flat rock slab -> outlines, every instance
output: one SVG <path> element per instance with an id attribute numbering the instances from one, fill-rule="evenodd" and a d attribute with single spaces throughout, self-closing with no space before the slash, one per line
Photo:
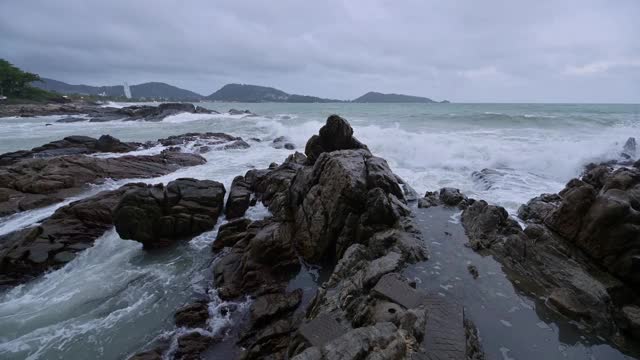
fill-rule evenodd
<path id="1" fill-rule="evenodd" d="M 466 341 L 464 327 L 464 313 L 463 308 L 460 304 L 446 300 L 436 295 L 427 297 L 424 302 L 427 310 L 427 317 L 424 340 L 422 341 L 420 352 L 413 354 L 412 360 L 445 360 L 464 359 L 466 352 Z"/>
<path id="2" fill-rule="evenodd" d="M 416 308 L 422 305 L 425 300 L 425 294 L 422 293 L 413 288 L 393 274 L 389 274 L 382 277 L 374 287 L 373 292 L 394 302 L 408 309 Z"/>
<path id="3" fill-rule="evenodd" d="M 300 326 L 299 333 L 313 346 L 320 347 L 332 340 L 344 334 L 348 330 L 343 326 L 330 314 L 322 314 L 311 321 Z"/>

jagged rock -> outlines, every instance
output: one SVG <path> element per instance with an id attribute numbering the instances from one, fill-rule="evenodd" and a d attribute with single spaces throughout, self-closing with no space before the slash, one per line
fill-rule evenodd
<path id="1" fill-rule="evenodd" d="M 242 359 L 264 358 L 264 353 L 275 359 L 298 356 L 310 345 L 298 328 L 300 315 L 294 317 L 289 305 L 270 308 L 266 304 L 287 304 L 285 292 L 288 280 L 297 274 L 300 267 L 299 255 L 305 262 L 321 264 L 334 269 L 330 278 L 318 292 L 307 311 L 306 322 L 312 323 L 321 317 L 329 317 L 338 322 L 348 335 L 346 340 L 333 339 L 323 346 L 311 347 L 308 351 L 332 359 L 347 350 L 342 341 L 355 341 L 359 358 L 401 358 L 408 353 L 409 343 L 418 341 L 424 333 L 425 309 L 402 309 L 390 317 L 389 307 L 400 306 L 374 296 L 370 293 L 382 277 L 398 271 L 408 262 L 423 260 L 427 257 L 426 245 L 416 233 L 399 179 L 384 160 L 373 156 L 364 145 L 353 138 L 353 131 L 345 120 L 337 116 L 331 116 L 318 135 L 308 141 L 305 155 L 293 153 L 280 165 L 274 164 L 263 170 L 252 169 L 237 181 L 245 181 L 258 200 L 268 207 L 273 217 L 249 224 L 239 219 L 224 226 L 213 246 L 215 252 L 228 247 L 214 266 L 214 279 L 221 299 L 231 299 L 247 295 L 256 296 L 257 307 L 264 316 L 253 315 L 255 324 L 241 337 L 240 344 L 245 348 Z M 287 316 L 270 315 L 282 308 L 287 309 Z M 383 330 L 387 332 L 389 342 L 381 340 L 378 333 Z M 289 304 L 299 303 L 297 295 Z"/>
<path id="2" fill-rule="evenodd" d="M 348 149 L 366 149 L 366 146 L 353 137 L 353 130 L 347 121 L 337 115 L 331 115 L 327 120 L 326 124 L 320 129 L 319 135 L 312 136 L 308 141 L 305 148 L 305 153 L 310 163 L 314 163 L 322 153 Z"/>
<path id="3" fill-rule="evenodd" d="M 551 212 L 557 209 L 562 199 L 556 194 L 543 194 L 530 200 L 525 204 L 521 205 L 518 210 L 518 217 L 523 220 L 528 222 L 541 224 Z"/>
<path id="4" fill-rule="evenodd" d="M 545 218 L 545 225 L 566 238 L 571 239 L 576 237 L 582 225 L 582 220 L 595 200 L 596 196 L 596 190 L 590 185 L 577 179 L 573 179 L 567 185 L 559 194 L 563 201 L 554 212 Z"/>
<path id="5" fill-rule="evenodd" d="M 335 339 L 320 348 L 314 347 L 309 348 L 292 358 L 292 360 L 347 360 L 366 359 L 370 360 L 379 359 L 393 359 L 398 360 L 406 358 L 408 351 L 406 341 L 397 327 L 393 324 L 389 322 L 381 322 L 373 326 L 363 327 L 354 329 Z"/>
<path id="6" fill-rule="evenodd" d="M 163 356 L 162 355 L 163 351 L 159 349 L 155 349 L 143 352 L 134 355 L 128 358 L 128 360 L 162 360 Z"/>
<path id="7" fill-rule="evenodd" d="M 0 202 L 0 216 L 4 216 L 14 213 L 58 202 L 65 198 L 79 193 L 92 183 L 98 183 L 106 179 L 148 178 L 168 174 L 184 166 L 191 166 L 203 164 L 207 161 L 199 155 L 165 150 L 159 155 L 126 156 L 111 158 L 98 158 L 79 155 L 60 157 L 48 159 L 29 159 L 20 161 L 12 165 L 0 168 L 0 189 L 3 194 L 0 199 L 7 199 Z"/>
<path id="8" fill-rule="evenodd" d="M 212 251 L 217 251 L 221 250 L 226 247 L 232 247 L 239 241 L 247 235 L 246 231 L 248 227 L 251 223 L 251 220 L 243 218 L 234 219 L 220 226 L 218 232 L 217 236 L 212 246 Z"/>
<path id="9" fill-rule="evenodd" d="M 572 290 L 564 288 L 553 289 L 548 298 L 547 301 L 561 313 L 573 319 L 589 318 L 589 310 L 584 306 L 573 292 Z"/>
<path id="10" fill-rule="evenodd" d="M 640 283 L 640 276 L 637 270 L 638 263 L 637 259 L 640 254 L 640 218 L 638 214 L 640 199 L 640 171 L 632 168 L 623 168 L 613 171 L 599 167 L 591 170 L 588 174 L 601 173 L 594 182 L 595 175 L 588 178 L 593 185 L 576 179 L 570 181 L 565 189 L 559 193 L 562 201 L 557 209 L 546 218 L 545 225 L 579 247 L 614 274 L 630 282 Z"/>
<path id="11" fill-rule="evenodd" d="M 262 295 L 255 300 L 252 304 L 250 312 L 250 320 L 252 329 L 261 327 L 269 322 L 285 313 L 289 313 L 298 307 L 302 298 L 302 289 L 297 289 L 290 293 L 278 293 Z"/>
<path id="12" fill-rule="evenodd" d="M 71 136 L 34 148 L 29 151 L 25 150 L 7 153 L 0 155 L 0 166 L 12 165 L 21 160 L 33 158 L 45 158 L 59 156 L 85 154 L 89 154 L 101 152 L 106 152 L 125 153 L 136 149 L 141 145 L 136 143 L 125 143 L 109 135 L 102 135 L 99 139 L 83 136 Z"/>
<path id="13" fill-rule="evenodd" d="M 174 318 L 176 326 L 180 327 L 195 328 L 204 328 L 209 317 L 208 307 L 208 303 L 205 301 L 200 301 L 188 305 L 180 309 L 175 313 Z"/>
<path id="14" fill-rule="evenodd" d="M 481 249 L 490 248 L 497 243 L 499 247 L 504 244 L 503 239 L 512 237 L 527 238 L 516 221 L 510 218 L 507 212 L 504 208 L 488 204 L 486 201 L 476 201 L 463 212 L 461 219 L 469 238 L 470 244 L 476 250 Z"/>
<path id="15" fill-rule="evenodd" d="M 433 192 L 427 191 L 424 197 L 420 199 L 419 198 L 418 207 L 421 208 L 427 208 L 440 205 L 440 203 L 439 196 L 437 192 Z"/>
<path id="16" fill-rule="evenodd" d="M 214 343 L 220 339 L 212 337 L 197 332 L 193 332 L 188 334 L 180 336 L 177 341 L 178 346 L 173 359 L 180 360 L 197 360 L 201 359 L 200 355 L 210 347 Z"/>
<path id="17" fill-rule="evenodd" d="M 35 227 L 19 230 L 0 237 L 0 278 L 5 279 L 0 282 L 0 286 L 5 285 L 14 285 L 28 280 L 43 273 L 48 270 L 57 268 L 70 261 L 74 258 L 75 254 L 91 246 L 95 240 L 112 227 L 113 223 L 112 213 L 121 198 L 127 191 L 144 187 L 144 184 L 128 184 L 115 191 L 106 191 L 85 199 L 77 201 L 56 210 L 54 214 Z"/>
<path id="18" fill-rule="evenodd" d="M 214 264 L 214 279 L 219 291 L 219 296 L 223 299 L 232 299 L 245 294 L 259 294 L 275 292 L 283 290 L 286 285 L 282 282 L 288 279 L 291 275 L 299 270 L 300 264 L 297 256 L 294 251 L 291 236 L 291 231 L 288 224 L 276 222 L 272 219 L 251 222 L 243 233 L 236 235 L 238 239 L 228 253 Z"/>
<path id="19" fill-rule="evenodd" d="M 406 182 L 401 178 L 398 176 L 396 176 L 396 180 L 399 185 L 401 186 L 404 196 L 404 197 L 407 202 L 411 202 L 418 201 L 419 196 L 418 195 L 415 189 L 414 189 Z"/>
<path id="20" fill-rule="evenodd" d="M 569 241 L 563 239 L 556 233 L 543 224 L 533 223 L 523 232 L 517 223 L 509 218 L 505 210 L 482 201 L 477 201 L 462 213 L 462 222 L 473 248 L 478 250 L 482 249 L 489 252 L 512 274 L 518 274 L 517 278 L 530 279 L 525 282 L 518 282 L 513 284 L 524 291 L 547 297 L 551 308 L 575 320 L 588 319 L 588 326 L 603 332 L 612 332 L 614 314 L 610 305 L 626 301 L 626 291 L 623 283 L 593 264 L 593 259 L 586 255 Z M 569 194 L 573 200 L 584 201 L 584 194 L 590 194 L 593 189 L 589 184 L 573 182 L 571 189 L 578 189 Z M 562 210 L 564 215 L 580 213 L 579 206 L 569 206 Z M 553 213 L 546 217 L 545 224 L 552 218 Z M 567 225 L 579 222 L 566 220 Z M 553 211 L 561 211 L 562 205 Z"/>
<path id="21" fill-rule="evenodd" d="M 225 214 L 228 219 L 243 217 L 250 204 L 251 191 L 250 186 L 241 175 L 233 179 L 229 194 L 225 208 Z"/>
<path id="22" fill-rule="evenodd" d="M 466 343 L 466 360 L 484 360 L 486 359 L 479 336 L 478 331 L 474 323 L 470 320 L 465 318 L 464 322 Z"/>
<path id="23" fill-rule="evenodd" d="M 165 247 L 177 240 L 192 237 L 206 231 L 213 229 L 223 208 L 223 201 L 226 190 L 222 184 L 211 180 L 199 180 L 183 178 L 168 183 L 166 187 L 161 184 L 135 189 L 127 192 L 114 211 L 114 224 L 119 235 L 124 239 L 136 240 L 142 243 L 146 249 Z"/>
<path id="24" fill-rule="evenodd" d="M 456 206 L 462 209 L 466 208 L 471 202 L 466 196 L 461 193 L 459 189 L 453 188 L 441 188 L 438 192 L 434 192 L 426 191 L 424 198 L 419 199 L 418 208 L 427 208 L 435 206 Z"/>
<path id="25" fill-rule="evenodd" d="M 451 188 L 442 188 L 440 190 L 439 197 L 442 202 L 443 203 L 448 206 L 456 206 L 458 205 L 467 198 L 461 193 L 459 189 Z"/>

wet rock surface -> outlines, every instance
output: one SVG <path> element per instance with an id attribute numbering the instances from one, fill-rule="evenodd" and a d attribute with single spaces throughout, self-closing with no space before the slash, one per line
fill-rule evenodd
<path id="1" fill-rule="evenodd" d="M 619 331 L 633 337 L 634 333 L 620 315 L 625 307 L 636 306 L 639 300 L 634 290 L 639 282 L 635 259 L 640 251 L 637 211 L 640 182 L 640 172 L 635 168 L 613 168 L 608 165 L 589 165 L 581 178 L 571 180 L 559 194 L 544 194 L 533 199 L 521 207 L 518 213 L 528 226 L 523 230 L 502 208 L 477 201 L 463 212 L 462 220 L 473 248 L 486 250 L 505 266 L 529 281 L 519 285 L 526 290 L 548 298 L 546 304 L 554 310 L 607 337 L 612 337 Z"/>
<path id="2" fill-rule="evenodd" d="M 199 165 L 205 163 L 205 159 L 198 155 L 168 150 L 164 150 L 159 155 L 124 156 L 112 158 L 100 158 L 77 155 L 58 157 L 47 159 L 26 159 L 9 166 L 0 167 L 0 217 L 23 211 L 52 204 L 79 193 L 84 190 L 88 184 L 101 182 L 106 179 L 147 178 L 168 174 L 181 167 Z"/>
<path id="3" fill-rule="evenodd" d="M 222 226 L 212 249 L 222 255 L 214 266 L 214 278 L 220 298 L 233 299 L 248 295 L 254 297 L 248 329 L 240 339 L 244 359 L 263 359 L 268 354 L 275 359 L 287 357 L 298 359 L 346 359 L 356 355 L 362 358 L 405 358 L 411 354 L 421 352 L 419 344 L 424 336 L 427 306 L 421 294 L 416 294 L 416 302 L 410 305 L 398 299 L 390 299 L 373 290 L 388 276 L 394 276 L 395 281 L 410 289 L 408 282 L 398 273 L 406 264 L 427 259 L 428 252 L 412 222 L 405 198 L 407 191 L 383 159 L 374 156 L 352 136 L 352 130 L 344 119 L 333 116 L 314 138 L 310 139 L 305 155 L 294 153 L 281 164 L 262 170 L 250 170 L 241 180 L 248 184 L 248 189 L 271 211 L 272 217 L 258 221 L 239 219 Z M 306 264 L 317 264 L 334 270 L 304 313 L 299 307 L 300 291 L 287 288 L 288 281 L 302 268 L 301 260 Z M 318 319 L 330 319 L 343 331 L 321 341 L 309 341 L 309 326 L 314 327 Z M 463 325 L 459 323 L 460 334 L 464 334 Z"/>
<path id="4" fill-rule="evenodd" d="M 310 163 L 314 163 L 323 152 L 331 152 L 336 150 L 357 149 L 366 149 L 366 146 L 353 137 L 353 130 L 346 120 L 337 115 L 332 115 L 327 120 L 326 125 L 322 127 L 318 135 L 313 135 L 308 141 L 305 148 L 305 153 Z"/>
<path id="5" fill-rule="evenodd" d="M 113 226 L 112 212 L 127 191 L 145 187 L 143 184 L 128 184 L 117 190 L 103 192 L 91 197 L 70 204 L 60 208 L 53 215 L 34 227 L 19 230 L 15 232 L 0 236 L 0 287 L 15 285 L 29 280 L 51 269 L 57 268 L 74 259 L 77 253 L 92 246 L 94 241 Z"/>
<path id="6" fill-rule="evenodd" d="M 142 243 L 145 249 L 159 248 L 168 246 L 177 240 L 190 238 L 206 231 L 213 229 L 223 209 L 223 201 L 226 190 L 222 184 L 211 180 L 198 180 L 187 178 L 183 178 L 168 183 L 166 187 L 162 184 L 148 186 L 127 191 L 114 211 L 114 222 L 116 230 L 123 239 L 135 240 Z"/>
<path id="7" fill-rule="evenodd" d="M 24 150 L 2 154 L 0 156 L 0 166 L 11 165 L 23 159 L 38 158 L 45 158 L 69 155 L 88 154 L 103 152 L 110 153 L 125 153 L 136 149 L 142 144 L 132 143 L 125 143 L 109 135 L 102 135 L 99 139 L 83 136 L 72 136 L 37 147 L 30 150 Z"/>
<path id="8" fill-rule="evenodd" d="M 87 118 L 72 117 L 59 120 L 56 122 L 64 123 L 84 121 L 101 122 L 119 120 L 133 120 L 160 121 L 169 116 L 182 113 L 205 114 L 217 114 L 217 111 L 208 109 L 188 103 L 162 103 L 157 106 L 143 105 L 135 105 L 119 108 L 105 106 L 95 103 L 77 101 L 64 104 L 36 104 L 14 105 L 6 105 L 0 108 L 0 117 L 18 116 L 25 117 L 55 115 L 75 115 L 86 114 Z"/>
<path id="9" fill-rule="evenodd" d="M 418 200 L 418 208 L 427 208 L 435 206 L 443 206 L 458 207 L 462 209 L 466 208 L 471 202 L 465 195 L 461 193 L 459 189 L 453 188 L 442 188 L 437 192 L 432 192 L 430 191 L 426 192 L 424 197 Z"/>

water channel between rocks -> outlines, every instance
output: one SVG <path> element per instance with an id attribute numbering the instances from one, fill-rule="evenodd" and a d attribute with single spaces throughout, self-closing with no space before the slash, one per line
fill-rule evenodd
<path id="1" fill-rule="evenodd" d="M 545 307 L 544 300 L 517 291 L 499 263 L 490 256 L 480 255 L 464 245 L 468 242 L 464 229 L 459 221 L 460 211 L 456 209 L 436 207 L 425 209 L 414 208 L 415 220 L 431 253 L 430 260 L 409 266 L 405 271 L 405 276 L 417 283 L 417 288 L 464 304 L 465 316 L 473 321 L 478 329 L 484 351 L 487 359 L 522 360 L 563 359 L 596 359 L 609 360 L 634 358 L 623 354 L 600 338 L 592 336 L 580 330 L 577 324 Z M 475 280 L 467 268 L 472 264 L 478 269 L 479 277 Z"/>

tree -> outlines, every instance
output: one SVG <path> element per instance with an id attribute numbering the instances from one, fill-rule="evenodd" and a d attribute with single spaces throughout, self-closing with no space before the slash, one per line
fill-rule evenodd
<path id="1" fill-rule="evenodd" d="M 0 91 L 6 95 L 11 96 L 23 96 L 31 88 L 30 84 L 35 81 L 41 81 L 39 75 L 32 73 L 23 71 L 6 60 L 0 58 Z"/>

